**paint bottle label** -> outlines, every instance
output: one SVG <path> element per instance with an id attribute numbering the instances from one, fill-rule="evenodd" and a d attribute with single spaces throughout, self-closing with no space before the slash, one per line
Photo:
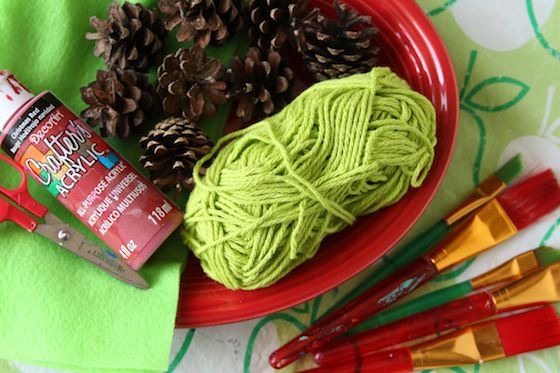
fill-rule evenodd
<path id="1" fill-rule="evenodd" d="M 42 185 L 68 209 L 72 212 L 109 247 L 107 254 L 112 257 L 119 256 L 134 269 L 138 269 L 160 245 L 182 222 L 182 212 L 152 184 L 148 181 L 120 155 L 49 91 L 28 102 L 6 126 L 2 135 L 1 147 L 8 155 L 16 160 L 36 181 Z"/>

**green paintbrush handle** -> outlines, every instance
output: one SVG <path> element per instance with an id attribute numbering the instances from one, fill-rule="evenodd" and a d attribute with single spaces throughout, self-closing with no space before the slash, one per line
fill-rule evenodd
<path id="1" fill-rule="evenodd" d="M 416 238 L 396 253 L 394 255 L 394 259 L 389 255 L 383 256 L 389 258 L 393 263 L 393 272 L 408 265 L 409 264 L 420 256 L 423 255 L 431 249 L 438 243 L 451 231 L 451 227 L 442 219 L 422 233 Z"/>
<path id="2" fill-rule="evenodd" d="M 353 334 L 384 325 L 415 314 L 449 302 L 473 292 L 473 287 L 469 281 L 466 281 L 440 289 L 416 298 L 406 303 L 398 305 L 388 310 L 382 312 L 369 319 L 364 323 L 359 325 L 350 331 Z"/>
<path id="3" fill-rule="evenodd" d="M 399 269 L 404 267 L 428 251 L 443 239 L 451 229 L 444 220 L 440 220 L 435 224 L 422 233 L 415 239 L 409 243 L 393 255 L 385 255 L 380 259 L 382 262 L 381 267 L 373 273 L 326 311 L 324 314 L 328 314 L 332 311 L 339 308 L 357 296 L 397 271 Z"/>

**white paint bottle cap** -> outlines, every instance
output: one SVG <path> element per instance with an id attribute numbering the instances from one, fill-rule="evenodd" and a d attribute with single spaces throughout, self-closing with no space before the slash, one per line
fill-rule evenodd
<path id="1" fill-rule="evenodd" d="M 32 93 L 15 78 L 13 74 L 6 70 L 2 70 L 0 73 L 0 132 L 2 132 L 8 122 L 15 113 L 32 98 L 35 97 Z"/>

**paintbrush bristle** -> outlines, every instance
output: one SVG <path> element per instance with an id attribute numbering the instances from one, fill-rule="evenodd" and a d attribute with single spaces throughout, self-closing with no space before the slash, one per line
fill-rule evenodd
<path id="1" fill-rule="evenodd" d="M 555 249 L 551 247 L 546 246 L 542 246 L 535 250 L 535 253 L 540 265 L 544 266 L 552 264 L 560 260 L 560 250 Z"/>
<path id="2" fill-rule="evenodd" d="M 506 356 L 511 356 L 523 353 L 552 347 L 560 344 L 560 320 L 553 305 L 549 305 L 541 308 L 531 310 L 518 314 L 496 320 L 495 323 Z"/>
<path id="3" fill-rule="evenodd" d="M 507 189 L 501 194 L 497 198 L 500 203 L 518 230 L 525 228 L 543 216 L 557 208 L 560 204 L 560 187 L 551 169 L 545 171 L 526 179 L 518 184 Z"/>
<path id="4" fill-rule="evenodd" d="M 495 172 L 495 175 L 500 179 L 508 186 L 522 170 L 523 167 L 521 154 L 518 153 Z"/>

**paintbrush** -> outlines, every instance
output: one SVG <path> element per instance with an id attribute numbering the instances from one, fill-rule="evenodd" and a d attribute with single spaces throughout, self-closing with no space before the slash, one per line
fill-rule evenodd
<path id="1" fill-rule="evenodd" d="M 476 324 L 450 334 L 429 341 L 416 346 L 391 349 L 363 355 L 356 360 L 304 371 L 308 373 L 352 372 L 357 373 L 395 373 L 434 369 L 469 364 L 479 364 L 527 352 L 548 348 L 560 344 L 560 320 L 552 304 L 501 318 Z"/>
<path id="2" fill-rule="evenodd" d="M 470 215 L 479 208 L 502 192 L 506 187 L 512 183 L 523 169 L 521 154 L 517 154 L 486 179 L 451 212 L 419 235 L 395 253 L 383 255 L 381 259 L 381 266 L 367 278 L 345 295 L 324 313 L 328 314 L 347 303 L 363 292 L 410 263 L 417 258 L 424 254 L 442 240 L 461 220 Z"/>
<path id="3" fill-rule="evenodd" d="M 474 294 L 428 310 L 366 332 L 346 337 L 316 352 L 313 359 L 321 365 L 354 358 L 361 354 L 355 351 L 373 351 L 388 347 L 397 345 L 423 337 L 441 333 L 501 313 L 521 308 L 560 301 L 560 262 L 556 262 L 508 285 Z"/>
<path id="4" fill-rule="evenodd" d="M 421 256 L 404 269 L 388 278 L 362 294 L 348 305 L 341 308 L 321 322 L 318 328 L 313 326 L 271 354 L 268 361 L 274 368 L 281 368 L 300 358 L 307 352 L 319 349 L 323 345 L 412 292 L 438 274 L 504 241 L 560 205 L 560 187 L 551 170 L 546 170 L 506 190 L 488 202 L 474 214 L 454 228 L 442 242 L 427 254 Z"/>
<path id="5" fill-rule="evenodd" d="M 356 297 L 382 280 L 393 274 L 399 269 L 409 264 L 417 258 L 424 254 L 443 239 L 461 220 L 470 215 L 479 208 L 502 192 L 515 178 L 523 169 L 521 154 L 517 154 L 486 179 L 459 204 L 453 211 L 426 230 L 396 253 L 384 255 L 381 259 L 382 263 L 381 267 L 342 298 L 324 313 L 329 316 L 324 317 L 308 329 L 308 333 L 315 333 L 323 324 L 327 324 L 336 313 L 332 312 L 342 307 L 350 308 L 356 305 L 353 301 Z M 272 360 L 270 365 L 275 366 Z"/>
<path id="6" fill-rule="evenodd" d="M 465 296 L 474 291 L 502 283 L 508 283 L 517 280 L 538 269 L 554 263 L 560 259 L 560 251 L 549 247 L 544 246 L 539 248 L 525 252 L 509 260 L 495 268 L 471 279 L 437 290 L 414 299 L 406 303 L 395 306 L 372 317 L 352 330 L 353 334 L 366 330 L 378 327 L 440 305 Z"/>

